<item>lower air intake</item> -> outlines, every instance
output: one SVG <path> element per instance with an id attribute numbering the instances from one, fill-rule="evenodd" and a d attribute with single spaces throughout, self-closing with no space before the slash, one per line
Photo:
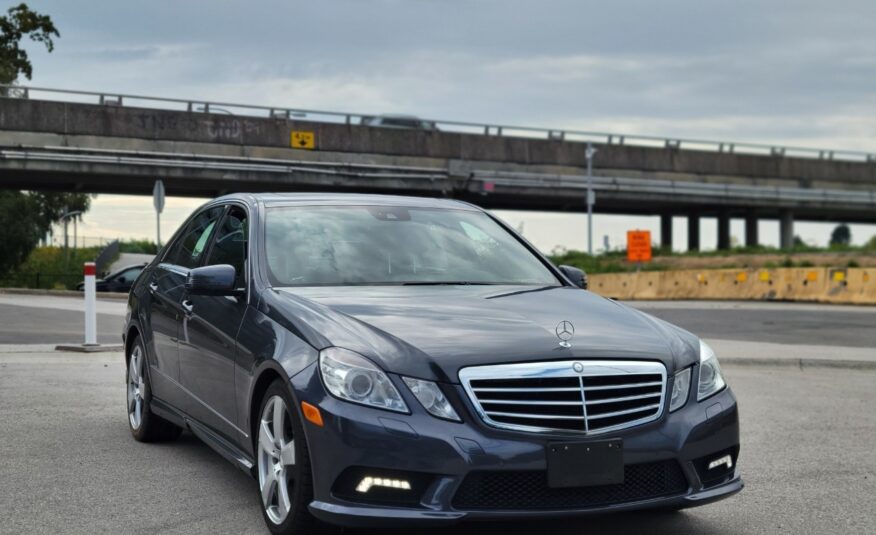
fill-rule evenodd
<path id="1" fill-rule="evenodd" d="M 466 477 L 453 499 L 452 506 L 460 510 L 543 510 L 584 508 L 626 503 L 681 494 L 688 490 L 688 483 L 678 463 L 674 460 L 626 465 L 624 471 L 624 484 L 568 488 L 550 488 L 547 484 L 547 475 L 545 471 L 474 471 Z"/>

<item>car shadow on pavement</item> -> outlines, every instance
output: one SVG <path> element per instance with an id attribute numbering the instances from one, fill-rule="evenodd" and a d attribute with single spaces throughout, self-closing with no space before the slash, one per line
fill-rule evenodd
<path id="1" fill-rule="evenodd" d="M 446 533 L 451 530 L 456 535 L 480 535 L 549 534 L 553 535 L 568 534 L 587 534 L 610 533 L 614 535 L 668 534 L 707 533 L 715 534 L 730 533 L 725 527 L 713 521 L 697 517 L 685 512 L 647 512 L 643 511 L 548 520 L 534 520 L 507 522 L 469 522 L 445 528 L 417 529 L 416 533 L 431 534 Z M 412 530 L 357 530 L 344 532 L 357 535 L 380 535 L 410 533 Z"/>

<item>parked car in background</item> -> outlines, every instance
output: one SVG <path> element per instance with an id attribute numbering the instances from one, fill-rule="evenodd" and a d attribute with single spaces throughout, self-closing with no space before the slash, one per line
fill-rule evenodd
<path id="1" fill-rule="evenodd" d="M 99 292 L 114 292 L 125 293 L 129 292 L 133 284 L 147 264 L 143 264 L 129 265 L 103 278 L 96 281 L 96 290 Z M 77 284 L 77 290 L 84 291 L 84 283 Z"/>
<path id="2" fill-rule="evenodd" d="M 443 525 L 464 520 L 578 515 L 648 508 L 677 509 L 702 505 L 733 495 L 744 487 L 737 466 L 740 442 L 737 405 L 712 349 L 693 334 L 630 307 L 587 291 L 583 271 L 554 265 L 503 222 L 476 206 L 452 200 L 353 194 L 235 194 L 211 201 L 195 212 L 141 276 L 130 293 L 125 331 L 128 425 L 136 441 L 171 440 L 187 428 L 231 462 L 253 476 L 266 525 L 275 534 L 313 534 L 322 522 L 355 527 L 398 524 Z M 155 463 L 167 451 L 148 450 Z"/>
<path id="3" fill-rule="evenodd" d="M 432 130 L 437 130 L 436 122 L 423 120 L 415 116 L 401 115 L 380 115 L 378 116 L 366 116 L 361 119 L 361 124 L 366 126 L 407 129 Z"/>

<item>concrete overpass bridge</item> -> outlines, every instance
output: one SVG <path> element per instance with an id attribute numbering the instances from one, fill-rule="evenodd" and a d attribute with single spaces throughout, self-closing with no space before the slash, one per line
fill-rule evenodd
<path id="1" fill-rule="evenodd" d="M 688 247 L 699 248 L 699 219 L 705 216 L 718 218 L 718 248 L 730 247 L 730 218 L 745 218 L 747 245 L 758 243 L 757 222 L 763 218 L 779 219 L 782 246 L 791 246 L 795 219 L 876 223 L 876 154 L 588 132 L 555 130 L 434 120 L 435 128 L 414 130 L 360 125 L 363 115 L 37 88 L 17 88 L 4 90 L 0 103 L 0 187 L 110 193 L 149 194 L 156 179 L 164 180 L 169 195 L 212 196 L 234 191 L 354 191 L 454 197 L 490 208 L 559 211 L 584 211 L 588 186 L 597 194 L 596 212 L 661 216 L 662 245 L 672 246 L 672 216 L 688 216 Z M 598 150 L 593 160 L 593 177 L 586 176 L 588 142 Z"/>

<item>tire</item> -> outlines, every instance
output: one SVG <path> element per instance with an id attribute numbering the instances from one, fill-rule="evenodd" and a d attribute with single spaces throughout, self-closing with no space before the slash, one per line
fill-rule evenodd
<path id="1" fill-rule="evenodd" d="M 126 383 L 126 409 L 128 425 L 134 439 L 140 442 L 154 442 L 169 441 L 178 438 L 182 431 L 180 427 L 151 412 L 150 406 L 151 392 L 145 348 L 139 335 L 131 345 L 130 353 L 127 358 Z"/>
<path id="2" fill-rule="evenodd" d="M 256 453 L 255 465 L 256 487 L 262 504 L 261 508 L 266 525 L 271 532 L 278 535 L 295 535 L 322 533 L 330 528 L 312 516 L 307 506 L 313 500 L 313 485 L 311 464 L 303 426 L 288 388 L 282 381 L 276 380 L 266 390 L 253 423 L 254 449 Z"/>

